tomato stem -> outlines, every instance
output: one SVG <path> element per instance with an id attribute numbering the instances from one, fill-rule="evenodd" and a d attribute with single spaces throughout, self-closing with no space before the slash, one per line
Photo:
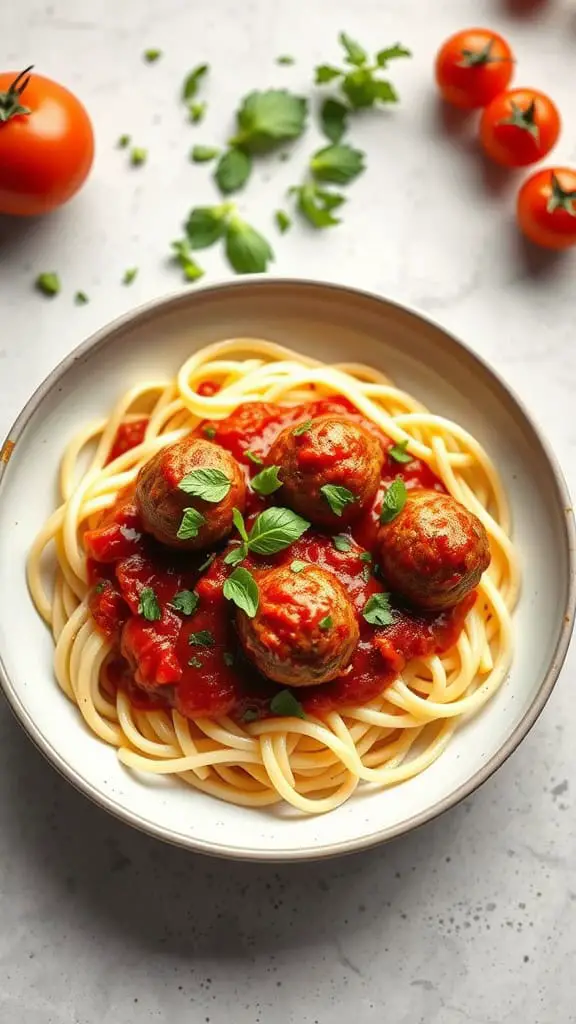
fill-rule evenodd
<path id="1" fill-rule="evenodd" d="M 6 122 L 13 117 L 20 115 L 30 115 L 31 109 L 20 104 L 20 98 L 29 84 L 31 77 L 30 73 L 34 65 L 30 65 L 21 72 L 14 80 L 6 91 L 0 93 L 0 123 Z"/>
<path id="2" fill-rule="evenodd" d="M 536 105 L 533 99 L 524 111 L 519 105 L 512 101 L 511 106 L 512 111 L 510 117 L 501 120 L 498 124 L 505 125 L 512 125 L 528 132 L 538 141 L 539 137 L 539 127 L 536 122 Z"/>
<path id="3" fill-rule="evenodd" d="M 506 62 L 510 62 L 512 58 L 505 56 L 500 57 L 492 55 L 492 48 L 494 44 L 493 38 L 483 47 L 479 50 L 461 49 L 461 59 L 457 66 L 466 68 L 482 66 L 491 63 Z"/>
<path id="4" fill-rule="evenodd" d="M 576 211 L 573 204 L 576 200 L 576 191 L 567 191 L 562 188 L 556 174 L 551 173 L 551 194 L 547 203 L 547 212 L 552 213 L 557 209 L 564 209 L 571 217 L 576 217 Z"/>

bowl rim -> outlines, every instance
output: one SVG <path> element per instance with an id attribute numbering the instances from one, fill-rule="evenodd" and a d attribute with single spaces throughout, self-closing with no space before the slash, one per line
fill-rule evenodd
<path id="1" fill-rule="evenodd" d="M 9 430 L 0 448 L 0 497 L 5 474 L 13 448 L 44 399 L 57 385 L 76 361 L 106 346 L 118 331 L 130 326 L 141 325 L 158 314 L 194 304 L 196 298 L 207 294 L 240 289 L 256 284 L 265 288 L 283 286 L 324 290 L 387 305 L 416 318 L 439 331 L 474 364 L 501 388 L 526 421 L 538 440 L 554 477 L 556 501 L 563 511 L 564 526 L 560 540 L 568 555 L 568 586 L 565 604 L 561 611 L 564 623 L 555 646 L 550 663 L 531 704 L 510 735 L 495 754 L 465 782 L 451 793 L 400 823 L 386 826 L 361 838 L 303 848 L 260 851 L 187 837 L 126 808 L 112 797 L 105 794 L 76 771 L 46 739 L 23 705 L 10 677 L 0 650 L 0 687 L 14 715 L 36 747 L 66 780 L 94 803 L 121 821 L 153 837 L 190 851 L 228 859 L 257 862 L 296 862 L 321 860 L 367 850 L 405 834 L 431 821 L 455 806 L 482 786 L 512 754 L 534 725 L 549 699 L 565 660 L 574 627 L 576 607 L 576 526 L 570 493 L 554 452 L 522 401 L 494 368 L 441 323 L 418 308 L 369 290 L 311 278 L 258 276 L 245 279 L 218 282 L 195 287 L 194 291 L 162 296 L 142 304 L 109 322 L 78 345 L 59 362 L 33 392 Z"/>

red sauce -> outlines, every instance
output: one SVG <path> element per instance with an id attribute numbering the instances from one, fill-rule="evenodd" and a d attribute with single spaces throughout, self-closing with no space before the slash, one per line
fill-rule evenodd
<path id="1" fill-rule="evenodd" d="M 85 533 L 91 591 L 90 608 L 98 628 L 114 642 L 118 654 L 108 666 L 106 680 L 109 688 L 123 687 L 135 707 L 175 706 L 187 717 L 231 715 L 241 720 L 248 710 L 251 717 L 270 714 L 269 703 L 280 687 L 263 677 L 245 657 L 235 633 L 233 610 L 221 591 L 229 569 L 224 563 L 224 551 L 212 555 L 169 551 L 143 532 L 131 489 L 120 495 L 117 504 L 104 514 L 97 528 Z M 394 624 L 378 629 L 366 622 L 361 613 L 369 596 L 386 590 L 384 582 L 374 574 L 365 554 L 371 548 L 382 498 L 379 493 L 373 507 L 355 527 L 349 552 L 336 551 L 331 536 L 309 529 L 301 539 L 273 557 L 250 556 L 246 563 L 256 577 L 261 570 L 295 560 L 309 561 L 334 573 L 350 595 L 358 617 L 360 639 L 347 674 L 331 682 L 293 690 L 306 711 L 321 715 L 334 708 L 365 703 L 381 693 L 411 658 L 445 651 L 454 644 L 476 596 L 472 594 L 451 611 L 426 616 L 410 611 L 393 601 Z M 225 420 L 201 425 L 197 431 L 231 451 L 251 475 L 257 473 L 277 433 L 287 426 L 315 416 L 330 413 L 345 414 L 371 428 L 387 450 L 393 443 L 359 415 L 346 399 L 337 397 L 291 408 L 257 403 L 245 404 Z M 387 457 L 383 468 L 382 487 L 400 475 L 409 487 L 444 488 L 428 467 L 417 460 L 402 465 Z M 150 622 L 137 612 L 143 587 L 153 587 L 161 609 L 161 619 Z M 181 590 L 195 590 L 201 600 L 193 616 L 184 616 L 169 605 Z M 248 517 L 261 511 L 267 501 L 251 493 Z M 138 431 L 133 431 L 134 444 L 139 443 Z"/>
<path id="2" fill-rule="evenodd" d="M 120 424 L 117 431 L 116 436 L 107 461 L 109 463 L 132 448 L 140 444 L 143 440 L 149 421 L 149 417 L 143 417 L 136 420 Z"/>

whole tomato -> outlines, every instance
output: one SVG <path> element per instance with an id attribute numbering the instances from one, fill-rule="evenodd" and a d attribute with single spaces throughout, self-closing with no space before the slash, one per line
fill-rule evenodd
<path id="1" fill-rule="evenodd" d="M 538 171 L 526 180 L 520 189 L 517 202 L 517 217 L 520 228 L 529 239 L 539 245 L 550 249 L 561 250 L 576 245 L 576 171 L 565 166 Z"/>
<path id="2" fill-rule="evenodd" d="M 514 89 L 499 95 L 483 112 L 480 123 L 480 139 L 485 152 L 496 162 L 507 167 L 519 167 L 528 165 L 541 159 L 549 153 L 559 137 L 561 125 L 559 112 L 552 100 L 545 94 L 533 89 Z"/>
<path id="3" fill-rule="evenodd" d="M 85 108 L 74 95 L 61 85 L 47 78 L 30 73 L 32 69 L 28 68 L 19 74 L 12 72 L 0 73 L 0 213 L 27 216 L 43 214 L 68 201 L 84 183 L 92 164 L 94 152 L 94 140 L 92 126 Z"/>
<path id="4" fill-rule="evenodd" d="M 441 47 L 436 58 L 436 80 L 444 99 L 461 109 L 471 109 L 485 106 L 496 96 L 508 87 L 512 77 L 514 66 L 514 57 L 506 40 L 496 32 L 480 28 L 472 28 L 457 33 L 449 38 Z"/>

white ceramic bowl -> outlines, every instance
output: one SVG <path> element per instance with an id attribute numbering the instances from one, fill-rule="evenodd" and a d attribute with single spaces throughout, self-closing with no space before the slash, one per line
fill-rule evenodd
<path id="1" fill-rule="evenodd" d="M 567 651 L 574 615 L 574 524 L 566 488 L 552 454 L 516 398 L 486 365 L 436 324 L 413 312 L 375 296 L 328 285 L 286 280 L 252 279 L 192 292 L 147 306 L 104 329 L 64 360 L 31 399 L 8 435 L 14 447 L 7 462 L 0 461 L 0 679 L 13 711 L 42 753 L 81 791 L 119 818 L 159 838 L 205 853 L 245 859 L 293 860 L 337 855 L 370 846 L 407 831 L 436 816 L 473 791 L 507 758 L 532 726 L 550 694 Z M 66 441 L 87 419 L 107 414 L 117 396 L 137 381 L 172 374 L 191 351 L 221 338 L 252 335 L 271 339 L 328 361 L 359 360 L 382 369 L 437 413 L 453 418 L 477 436 L 499 467 L 512 503 L 515 542 L 523 565 L 523 592 L 514 620 L 515 654 L 512 669 L 497 696 L 474 718 L 458 730 L 442 757 L 422 774 L 388 791 L 359 790 L 347 803 L 328 815 L 304 819 L 286 810 L 254 810 L 227 805 L 166 778 L 138 779 L 118 763 L 115 752 L 88 732 L 78 711 L 60 691 L 52 675 L 53 641 L 32 605 L 25 582 L 25 560 L 34 535 L 54 507 L 57 466 Z"/>

